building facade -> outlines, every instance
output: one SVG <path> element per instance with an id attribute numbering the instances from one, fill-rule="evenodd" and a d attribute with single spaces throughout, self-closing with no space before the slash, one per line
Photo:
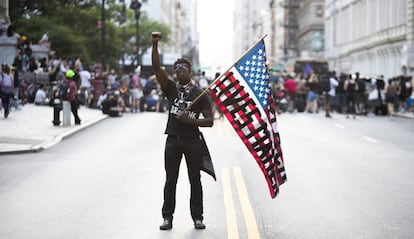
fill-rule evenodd
<path id="1" fill-rule="evenodd" d="M 165 60 L 169 58 L 168 56 L 173 56 L 170 58 L 176 60 L 176 56 L 188 58 L 194 65 L 199 65 L 199 35 L 197 27 L 197 0 L 148 0 L 142 5 L 142 10 L 146 12 L 148 16 L 151 20 L 158 21 L 171 27 L 171 33 L 170 37 L 171 41 L 169 45 L 160 45 L 160 50 L 163 55 Z M 144 56 L 145 60 L 150 58 L 150 54 L 148 53 Z"/>
<path id="2" fill-rule="evenodd" d="M 5 19 L 9 17 L 9 1 L 7 0 L 0 0 L 0 19 Z"/>
<path id="3" fill-rule="evenodd" d="M 283 9 L 279 6 L 280 0 L 258 0 L 254 1 L 246 0 L 242 0 L 238 1 L 234 1 L 233 16 L 233 58 L 236 59 L 242 55 L 247 50 L 262 37 L 266 36 L 264 39 L 266 45 L 267 59 L 270 65 L 275 64 L 278 62 L 277 56 L 280 50 L 279 46 L 282 44 L 280 39 L 281 35 L 280 31 L 281 27 L 277 25 L 277 20 L 281 15 L 280 10 Z"/>
<path id="4" fill-rule="evenodd" d="M 414 5 L 414 0 L 325 0 L 325 56 L 329 61 L 330 67 L 338 72 L 344 72 L 348 73 L 359 72 L 363 75 L 370 76 L 384 75 L 385 79 L 398 75 L 402 75 L 412 74 L 414 67 L 414 17 L 413 13 Z"/>
<path id="5" fill-rule="evenodd" d="M 302 56 L 323 58 L 324 16 L 324 0 L 260 0 L 256 1 L 242 0 L 235 3 L 234 12 L 234 30 L 233 34 L 235 41 L 233 47 L 233 53 L 235 57 L 239 56 L 263 35 L 267 34 L 265 40 L 267 52 L 267 58 L 272 69 L 283 70 L 284 64 L 293 58 Z"/>
<path id="6" fill-rule="evenodd" d="M 324 34 L 324 0 L 301 0 L 298 11 L 298 23 L 297 40 L 297 44 L 298 56 L 302 57 L 323 58 L 324 54 L 324 42 L 323 38 Z"/>

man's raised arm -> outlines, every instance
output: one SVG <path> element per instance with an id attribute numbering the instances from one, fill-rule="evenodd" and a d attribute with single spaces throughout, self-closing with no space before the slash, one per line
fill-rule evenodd
<path id="1" fill-rule="evenodd" d="M 154 71 L 156 75 L 157 80 L 161 87 L 165 89 L 167 85 L 168 80 L 168 76 L 165 71 L 161 68 L 158 50 L 158 42 L 161 38 L 161 33 L 159 32 L 153 32 L 152 35 L 152 66 Z"/>

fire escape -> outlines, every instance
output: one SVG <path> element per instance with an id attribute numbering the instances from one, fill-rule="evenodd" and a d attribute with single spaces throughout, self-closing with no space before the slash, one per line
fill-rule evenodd
<path id="1" fill-rule="evenodd" d="M 298 20 L 298 11 L 300 4 L 300 0 L 286 0 L 280 4 L 285 10 L 285 17 L 284 22 L 280 25 L 285 28 L 284 41 L 283 51 L 284 53 L 284 60 L 287 61 L 291 59 L 299 56 L 298 43 L 298 31 L 299 27 Z"/>

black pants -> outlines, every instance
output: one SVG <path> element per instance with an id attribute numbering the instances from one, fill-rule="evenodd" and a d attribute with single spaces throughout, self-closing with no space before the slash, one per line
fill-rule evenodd
<path id="1" fill-rule="evenodd" d="M 72 100 L 74 101 L 70 101 L 71 107 L 71 111 L 73 115 L 75 120 L 75 124 L 80 124 L 81 121 L 78 115 L 78 111 L 79 105 L 77 100 Z"/>
<path id="2" fill-rule="evenodd" d="M 166 180 L 164 188 L 164 201 L 162 209 L 162 214 L 163 218 L 172 218 L 174 213 L 176 202 L 176 188 L 181 160 L 183 155 L 185 156 L 188 174 L 191 188 L 190 205 L 191 215 L 193 220 L 198 219 L 203 219 L 203 196 L 202 187 L 200 179 L 200 171 L 202 163 L 202 153 L 201 142 L 199 138 L 195 138 L 187 139 L 169 135 L 166 140 L 165 153 L 165 162 Z"/>
<path id="3" fill-rule="evenodd" d="M 348 104 L 347 113 L 350 114 L 356 114 L 356 100 L 355 96 L 347 96 L 347 106 Z"/>
<path id="4" fill-rule="evenodd" d="M 1 100 L 2 98 L 2 103 L 4 110 L 4 116 L 7 117 L 10 111 L 10 100 L 12 97 L 12 95 L 11 94 L 5 93 L 0 92 Z"/>

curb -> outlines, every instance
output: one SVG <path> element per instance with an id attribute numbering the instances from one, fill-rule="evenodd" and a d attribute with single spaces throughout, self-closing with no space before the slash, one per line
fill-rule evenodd
<path id="1" fill-rule="evenodd" d="M 76 133 L 84 130 L 108 118 L 110 116 L 106 115 L 101 115 L 103 116 L 86 124 L 84 124 L 76 128 L 74 128 L 57 135 L 52 139 L 41 143 L 24 149 L 20 149 L 5 151 L 0 152 L 0 155 L 13 154 L 19 154 L 28 153 L 39 152 L 45 149 L 51 148 L 65 139 L 68 138 Z"/>
<path id="2" fill-rule="evenodd" d="M 393 116 L 395 117 L 399 117 L 409 119 L 414 119 L 414 115 L 411 111 L 410 113 L 403 114 L 399 113 L 394 113 Z"/>

